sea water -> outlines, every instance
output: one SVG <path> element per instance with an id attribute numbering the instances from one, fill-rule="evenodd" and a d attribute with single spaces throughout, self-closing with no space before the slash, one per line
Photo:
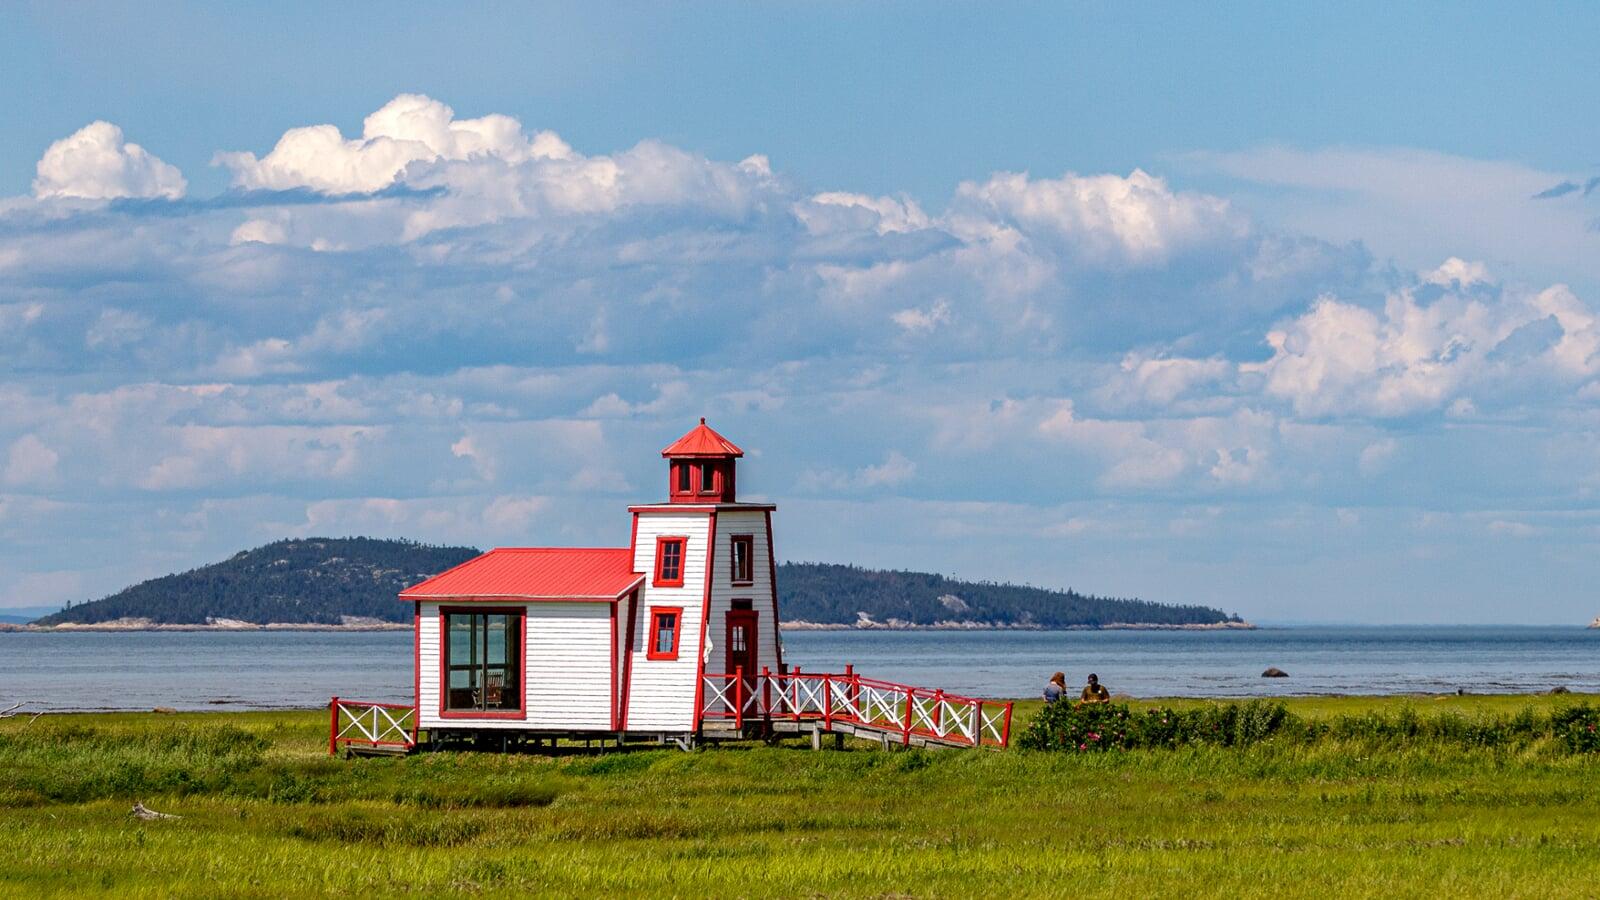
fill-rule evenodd
<path id="1" fill-rule="evenodd" d="M 809 631 L 784 634 L 787 661 L 809 671 L 840 671 L 847 662 L 865 676 L 985 697 L 1035 697 L 1052 671 L 1063 671 L 1074 686 L 1092 671 L 1114 692 L 1140 696 L 1240 697 L 1277 695 L 1531 692 L 1564 686 L 1575 692 L 1600 692 L 1600 630 L 1566 627 L 1461 626 L 1457 627 L 1305 627 L 1231 631 Z M 260 709 L 322 706 L 334 695 L 365 700 L 408 702 L 413 694 L 413 640 L 410 632 L 0 632 L 0 709 L 22 701 L 31 709 L 70 710 L 143 709 Z M 1269 665 L 1288 671 L 1289 678 L 1261 678 Z"/>

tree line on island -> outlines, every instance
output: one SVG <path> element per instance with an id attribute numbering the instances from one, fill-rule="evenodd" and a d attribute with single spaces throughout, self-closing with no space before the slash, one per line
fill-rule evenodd
<path id="1" fill-rule="evenodd" d="M 282 540 L 239 553 L 225 561 L 139 583 L 107 597 L 75 605 L 37 620 L 36 625 L 91 624 L 143 618 L 154 624 L 185 625 L 231 620 L 249 623 L 341 624 L 353 619 L 410 622 L 412 607 L 395 599 L 399 591 L 479 554 L 478 549 L 359 537 Z M 961 581 L 930 573 L 871 570 L 849 565 L 786 563 L 778 567 L 779 601 L 784 621 L 832 625 L 880 624 L 924 626 L 945 622 L 970 622 L 1002 627 L 1098 627 L 1111 624 L 1194 625 L 1240 621 L 1215 609 L 1190 605 L 1172 605 L 1007 584 Z"/>

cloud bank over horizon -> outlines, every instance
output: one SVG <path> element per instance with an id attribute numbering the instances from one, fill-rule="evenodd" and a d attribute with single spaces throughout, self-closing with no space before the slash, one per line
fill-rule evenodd
<path id="1" fill-rule="evenodd" d="M 1600 527 L 1600 320 L 1583 261 L 1568 280 L 1530 280 L 1496 261 L 1528 238 L 1443 222 L 1435 245 L 1367 243 L 1354 212 L 1300 226 L 1227 195 L 1178 187 L 1160 174 L 990 172 L 955 185 L 939 209 L 911 199 L 799 184 L 760 153 L 724 162 L 654 139 L 592 155 L 504 114 L 464 118 L 435 98 L 403 93 L 367 117 L 357 137 L 327 123 L 291 128 L 267 151 L 219 150 L 232 190 L 215 198 L 188 197 L 185 175 L 102 121 L 50 145 L 38 163 L 33 195 L 0 200 L 0 560 L 22 575 L 0 591 L 0 606 L 76 600 L 288 534 L 369 534 L 478 545 L 623 543 L 627 502 L 662 494 L 659 449 L 702 415 L 749 450 L 740 485 L 781 505 L 780 556 L 926 569 L 1224 607 L 1258 618 L 1505 621 L 1505 579 L 1542 573 L 1517 612 L 1536 621 L 1587 621 Z M 1460 208 L 1461 199 L 1418 174 L 1428 157 L 1389 153 L 1374 181 L 1360 182 L 1349 156 L 1274 151 L 1204 157 L 1203 165 L 1257 185 L 1372 192 L 1381 211 L 1411 190 L 1410 216 Z M 1534 196 L 1578 177 L 1484 167 L 1485 203 L 1524 203 L 1585 243 L 1581 190 Z M 1414 614 L 1404 601 L 1424 588 L 1461 597 Z"/>

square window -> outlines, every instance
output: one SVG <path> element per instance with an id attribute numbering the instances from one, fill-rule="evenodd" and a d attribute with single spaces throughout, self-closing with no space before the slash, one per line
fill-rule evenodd
<path id="1" fill-rule="evenodd" d="M 686 539 L 681 537 L 659 537 L 657 543 L 654 585 L 662 587 L 681 587 L 684 582 L 684 563 Z"/>
<path id="2" fill-rule="evenodd" d="M 731 535 L 732 581 L 737 584 L 748 584 L 753 582 L 753 552 L 754 546 L 753 535 L 744 534 L 740 535 Z"/>
<path id="3" fill-rule="evenodd" d="M 682 618 L 682 608 L 674 607 L 651 607 L 650 612 L 650 626 L 648 634 L 649 643 L 646 655 L 649 660 L 677 660 Z"/>

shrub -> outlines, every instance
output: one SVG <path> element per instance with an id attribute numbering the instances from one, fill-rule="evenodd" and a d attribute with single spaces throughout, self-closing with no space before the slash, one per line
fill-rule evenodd
<path id="1" fill-rule="evenodd" d="M 1427 716 L 1408 706 L 1395 712 L 1337 716 L 1322 720 L 1307 720 L 1293 715 L 1281 701 L 1252 700 L 1217 704 L 1183 710 L 1157 706 L 1137 713 L 1125 705 L 1091 705 L 1060 703 L 1047 706 L 1019 734 L 1016 745 L 1023 749 L 1080 752 L 1206 745 L 1244 748 L 1276 738 L 1312 743 L 1327 740 L 1389 745 L 1427 742 L 1473 748 L 1523 747 L 1551 738 L 1559 748 L 1578 753 L 1600 752 L 1600 710 L 1583 703 L 1545 713 L 1531 706 L 1512 714 L 1466 716 L 1452 711 Z"/>
<path id="2" fill-rule="evenodd" d="M 1600 711 L 1586 704 L 1581 704 L 1556 710 L 1551 717 L 1553 730 L 1572 752 L 1593 753 L 1600 753 Z"/>
<path id="3" fill-rule="evenodd" d="M 1172 747 L 1191 744 L 1214 744 L 1224 746 L 1246 746 L 1267 740 L 1287 728 L 1301 724 L 1280 701 L 1251 700 L 1246 702 L 1221 704 L 1190 710 L 1155 708 L 1137 714 L 1125 704 L 1078 704 L 1058 703 L 1045 707 L 1029 724 L 1018 739 L 1018 747 L 1078 752 Z"/>

